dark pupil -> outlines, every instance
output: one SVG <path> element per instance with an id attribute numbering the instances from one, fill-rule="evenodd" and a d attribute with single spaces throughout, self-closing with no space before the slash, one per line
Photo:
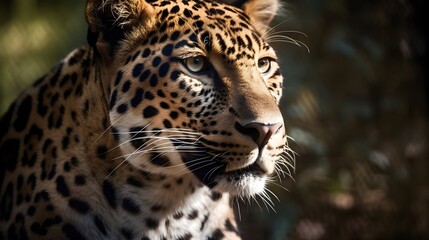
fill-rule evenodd
<path id="1" fill-rule="evenodd" d="M 194 63 L 195 65 L 199 65 L 201 61 L 201 59 L 197 57 L 195 58 L 194 59 Z"/>

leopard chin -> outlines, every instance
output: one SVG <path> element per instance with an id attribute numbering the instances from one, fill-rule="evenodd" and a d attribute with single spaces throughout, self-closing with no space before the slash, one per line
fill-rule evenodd
<path id="1" fill-rule="evenodd" d="M 203 184 L 216 191 L 229 193 L 233 196 L 250 197 L 264 192 L 267 179 L 269 174 L 263 166 L 261 166 L 261 162 L 258 158 L 253 164 L 232 171 L 228 171 L 227 163 L 221 162 L 213 162 L 210 164 L 200 163 L 202 164 L 189 164 L 188 168 Z M 182 158 L 186 165 L 187 162 L 193 163 L 192 159 L 199 158 L 193 154 L 182 154 Z"/>
<path id="2" fill-rule="evenodd" d="M 258 170 L 251 170 L 251 168 L 245 168 L 247 169 L 238 170 L 218 177 L 217 184 L 214 188 L 214 190 L 223 192 L 227 192 L 234 196 L 247 197 L 251 197 L 263 193 L 265 188 L 268 176 Z"/>

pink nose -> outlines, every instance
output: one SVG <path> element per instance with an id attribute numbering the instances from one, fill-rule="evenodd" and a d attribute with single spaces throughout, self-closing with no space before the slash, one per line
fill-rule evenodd
<path id="1" fill-rule="evenodd" d="M 255 142 L 258 146 L 260 150 L 261 149 L 267 144 L 270 139 L 283 125 L 282 123 L 269 124 L 265 124 L 257 122 L 253 122 L 242 126 L 242 127 L 240 132 L 251 137 Z"/>

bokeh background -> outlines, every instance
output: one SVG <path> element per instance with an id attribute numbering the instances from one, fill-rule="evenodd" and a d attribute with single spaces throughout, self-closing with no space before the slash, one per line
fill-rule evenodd
<path id="1" fill-rule="evenodd" d="M 428 31 L 424 24 L 429 8 L 426 0 L 288 0 L 284 5 L 283 15 L 278 17 L 274 23 L 272 43 L 277 50 L 285 79 L 285 94 L 281 106 L 285 116 L 291 146 L 297 154 L 293 180 L 286 178 L 279 184 L 273 184 L 270 188 L 281 201 L 274 199 L 276 213 L 261 202 L 249 204 L 240 203 L 241 222 L 244 239 L 266 239 L 270 240 L 293 239 L 311 240 L 328 239 L 429 239 L 429 173 L 428 130 L 429 95 L 428 70 Z M 66 0 L 1 0 L 0 8 L 0 113 L 4 112 L 9 104 L 22 90 L 74 48 L 85 42 L 86 26 L 83 13 L 84 1 Z"/>

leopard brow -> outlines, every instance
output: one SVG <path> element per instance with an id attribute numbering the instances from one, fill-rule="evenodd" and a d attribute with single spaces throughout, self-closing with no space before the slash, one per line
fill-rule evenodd
<path id="1" fill-rule="evenodd" d="M 195 48 L 199 48 L 205 50 L 207 53 L 211 51 L 213 47 L 212 38 L 209 32 L 207 31 L 202 31 L 204 32 L 194 33 L 190 34 L 189 39 L 186 39 L 181 41 L 175 45 L 176 50 L 186 46 L 188 47 Z"/>

